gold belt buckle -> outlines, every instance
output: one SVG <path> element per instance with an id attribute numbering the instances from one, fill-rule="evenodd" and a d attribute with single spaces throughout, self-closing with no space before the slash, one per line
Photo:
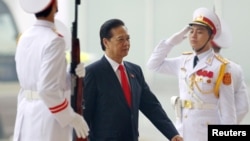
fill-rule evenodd
<path id="1" fill-rule="evenodd" d="M 184 108 L 186 108 L 191 109 L 192 107 L 192 101 L 186 100 L 184 100 Z"/>

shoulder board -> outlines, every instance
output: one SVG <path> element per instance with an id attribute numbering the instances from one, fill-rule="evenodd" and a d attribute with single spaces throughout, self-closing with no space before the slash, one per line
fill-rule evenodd
<path id="1" fill-rule="evenodd" d="M 221 62 L 225 64 L 228 64 L 229 62 L 229 61 L 218 54 L 215 54 L 215 58 L 219 60 Z"/>
<path id="2" fill-rule="evenodd" d="M 190 55 L 194 53 L 190 51 L 191 52 L 183 52 L 182 55 Z"/>

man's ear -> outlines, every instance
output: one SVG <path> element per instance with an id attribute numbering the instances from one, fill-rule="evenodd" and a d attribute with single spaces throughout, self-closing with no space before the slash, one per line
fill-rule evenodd
<path id="1" fill-rule="evenodd" d="M 211 34 L 210 39 L 212 41 L 213 41 L 215 34 Z"/>
<path id="2" fill-rule="evenodd" d="M 102 41 L 106 49 L 108 46 L 110 45 L 108 45 L 109 41 L 107 38 L 103 38 Z"/>

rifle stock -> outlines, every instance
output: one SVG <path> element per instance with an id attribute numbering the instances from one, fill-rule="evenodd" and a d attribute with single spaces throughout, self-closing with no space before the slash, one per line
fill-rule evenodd
<path id="1" fill-rule="evenodd" d="M 83 114 L 83 78 L 80 78 L 76 75 L 75 70 L 76 66 L 80 63 L 80 42 L 77 36 L 77 27 L 78 9 L 78 5 L 80 4 L 80 0 L 75 0 L 75 21 L 73 22 L 72 33 L 72 39 L 71 58 L 71 64 L 70 68 L 71 78 L 71 93 L 72 91 L 71 98 L 71 105 L 75 112 L 76 112 L 81 115 Z M 84 138 L 79 138 L 77 137 L 75 132 L 73 130 L 73 141 L 87 141 L 87 138 L 83 139 Z"/>

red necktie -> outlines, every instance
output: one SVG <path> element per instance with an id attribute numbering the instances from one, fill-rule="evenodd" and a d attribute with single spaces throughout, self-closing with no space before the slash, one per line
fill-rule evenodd
<path id="1" fill-rule="evenodd" d="M 131 106 L 131 96 L 129 83 L 125 72 L 124 67 L 123 65 L 119 65 L 118 70 L 119 68 L 120 74 L 121 82 L 124 93 L 125 99 L 126 99 L 129 106 Z"/>

